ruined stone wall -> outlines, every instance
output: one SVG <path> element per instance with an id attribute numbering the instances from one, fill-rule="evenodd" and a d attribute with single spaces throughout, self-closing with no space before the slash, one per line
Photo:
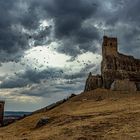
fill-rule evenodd
<path id="1" fill-rule="evenodd" d="M 101 88 L 103 83 L 102 82 L 102 77 L 99 75 L 94 76 L 90 73 L 87 80 L 86 79 L 85 91 L 88 91 L 93 90 L 97 88 Z"/>
<path id="2" fill-rule="evenodd" d="M 129 56 L 122 54 L 118 52 L 118 47 L 117 38 L 114 38 L 105 36 L 103 37 L 102 52 L 102 56 L 103 58 L 101 64 L 101 76 L 92 76 L 91 72 L 86 82 L 85 91 L 87 91 L 95 89 L 101 87 L 105 88 L 110 89 L 113 82 L 117 80 L 121 80 L 128 79 L 133 82 L 135 83 L 137 90 L 139 90 L 140 92 L 140 61 L 139 59 L 135 59 L 133 56 Z M 98 82 L 99 81 L 101 82 Z"/>
<path id="3" fill-rule="evenodd" d="M 117 52 L 117 48 L 116 50 L 116 53 L 114 53 L 114 48 L 116 48 L 118 47 L 115 45 L 112 47 L 108 45 L 109 46 L 104 46 L 104 40 L 103 42 L 102 50 L 103 52 L 103 60 L 101 65 L 101 69 L 103 80 L 103 87 L 108 88 L 110 88 L 113 81 L 117 79 L 119 80 L 128 79 L 131 81 L 134 81 L 136 83 L 138 90 L 140 90 L 139 87 L 140 87 L 139 82 L 140 84 L 140 60 L 138 59 L 136 59 L 132 56 L 127 56 L 123 54 Z M 107 38 L 106 36 L 105 41 L 110 43 L 110 38 Z M 109 49 L 113 48 L 113 51 L 110 51 L 110 53 L 104 50 L 111 50 Z"/>

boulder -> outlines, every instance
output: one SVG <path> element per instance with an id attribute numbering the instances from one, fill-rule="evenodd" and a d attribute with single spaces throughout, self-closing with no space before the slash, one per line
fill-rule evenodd
<path id="1" fill-rule="evenodd" d="M 48 122 L 49 124 L 49 118 L 41 118 L 37 123 L 35 128 L 38 128 L 43 126 L 47 124 Z"/>

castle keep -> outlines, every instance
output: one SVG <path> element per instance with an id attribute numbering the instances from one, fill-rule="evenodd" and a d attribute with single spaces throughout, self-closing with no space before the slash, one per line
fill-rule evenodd
<path id="1" fill-rule="evenodd" d="M 95 76 L 90 73 L 87 79 L 85 87 L 85 91 L 93 90 L 97 88 L 103 88 L 115 90 L 140 90 L 140 61 L 139 59 L 135 59 L 133 56 L 129 56 L 122 54 L 118 52 L 118 47 L 117 38 L 109 37 L 105 36 L 103 37 L 102 50 L 102 54 L 101 71 L 101 75 L 95 75 Z"/>

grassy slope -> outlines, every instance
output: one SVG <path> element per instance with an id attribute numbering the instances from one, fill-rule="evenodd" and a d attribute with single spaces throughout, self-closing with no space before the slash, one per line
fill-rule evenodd
<path id="1" fill-rule="evenodd" d="M 98 89 L 94 91 L 83 93 L 73 98 L 61 105 L 51 110 L 44 113 L 35 114 L 15 123 L 4 128 L 0 128 L 0 139 L 8 140 L 20 140 L 18 139 L 25 140 L 90 140 L 107 139 L 105 140 L 114 139 L 112 140 L 118 139 L 125 140 L 140 139 L 140 92 L 134 93 L 120 92 L 116 92 L 105 90 Z M 35 130 L 35 126 L 38 120 L 43 117 L 50 117 L 50 122 L 46 125 L 40 128 L 36 129 Z M 103 99 L 98 101 L 98 100 L 99 96 Z"/>

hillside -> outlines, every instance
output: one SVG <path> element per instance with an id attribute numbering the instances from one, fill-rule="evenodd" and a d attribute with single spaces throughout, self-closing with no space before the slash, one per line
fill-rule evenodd
<path id="1" fill-rule="evenodd" d="M 124 140 L 139 140 L 140 138 L 140 92 L 131 93 L 105 90 L 101 89 L 98 89 L 93 91 L 82 93 L 72 98 L 60 105 L 48 111 L 39 113 L 32 115 L 3 128 L 0 128 L 0 140 L 95 140 L 113 140 L 117 139 Z M 39 128 L 35 128 L 36 125 L 39 119 L 45 117 L 49 118 L 48 124 Z"/>

